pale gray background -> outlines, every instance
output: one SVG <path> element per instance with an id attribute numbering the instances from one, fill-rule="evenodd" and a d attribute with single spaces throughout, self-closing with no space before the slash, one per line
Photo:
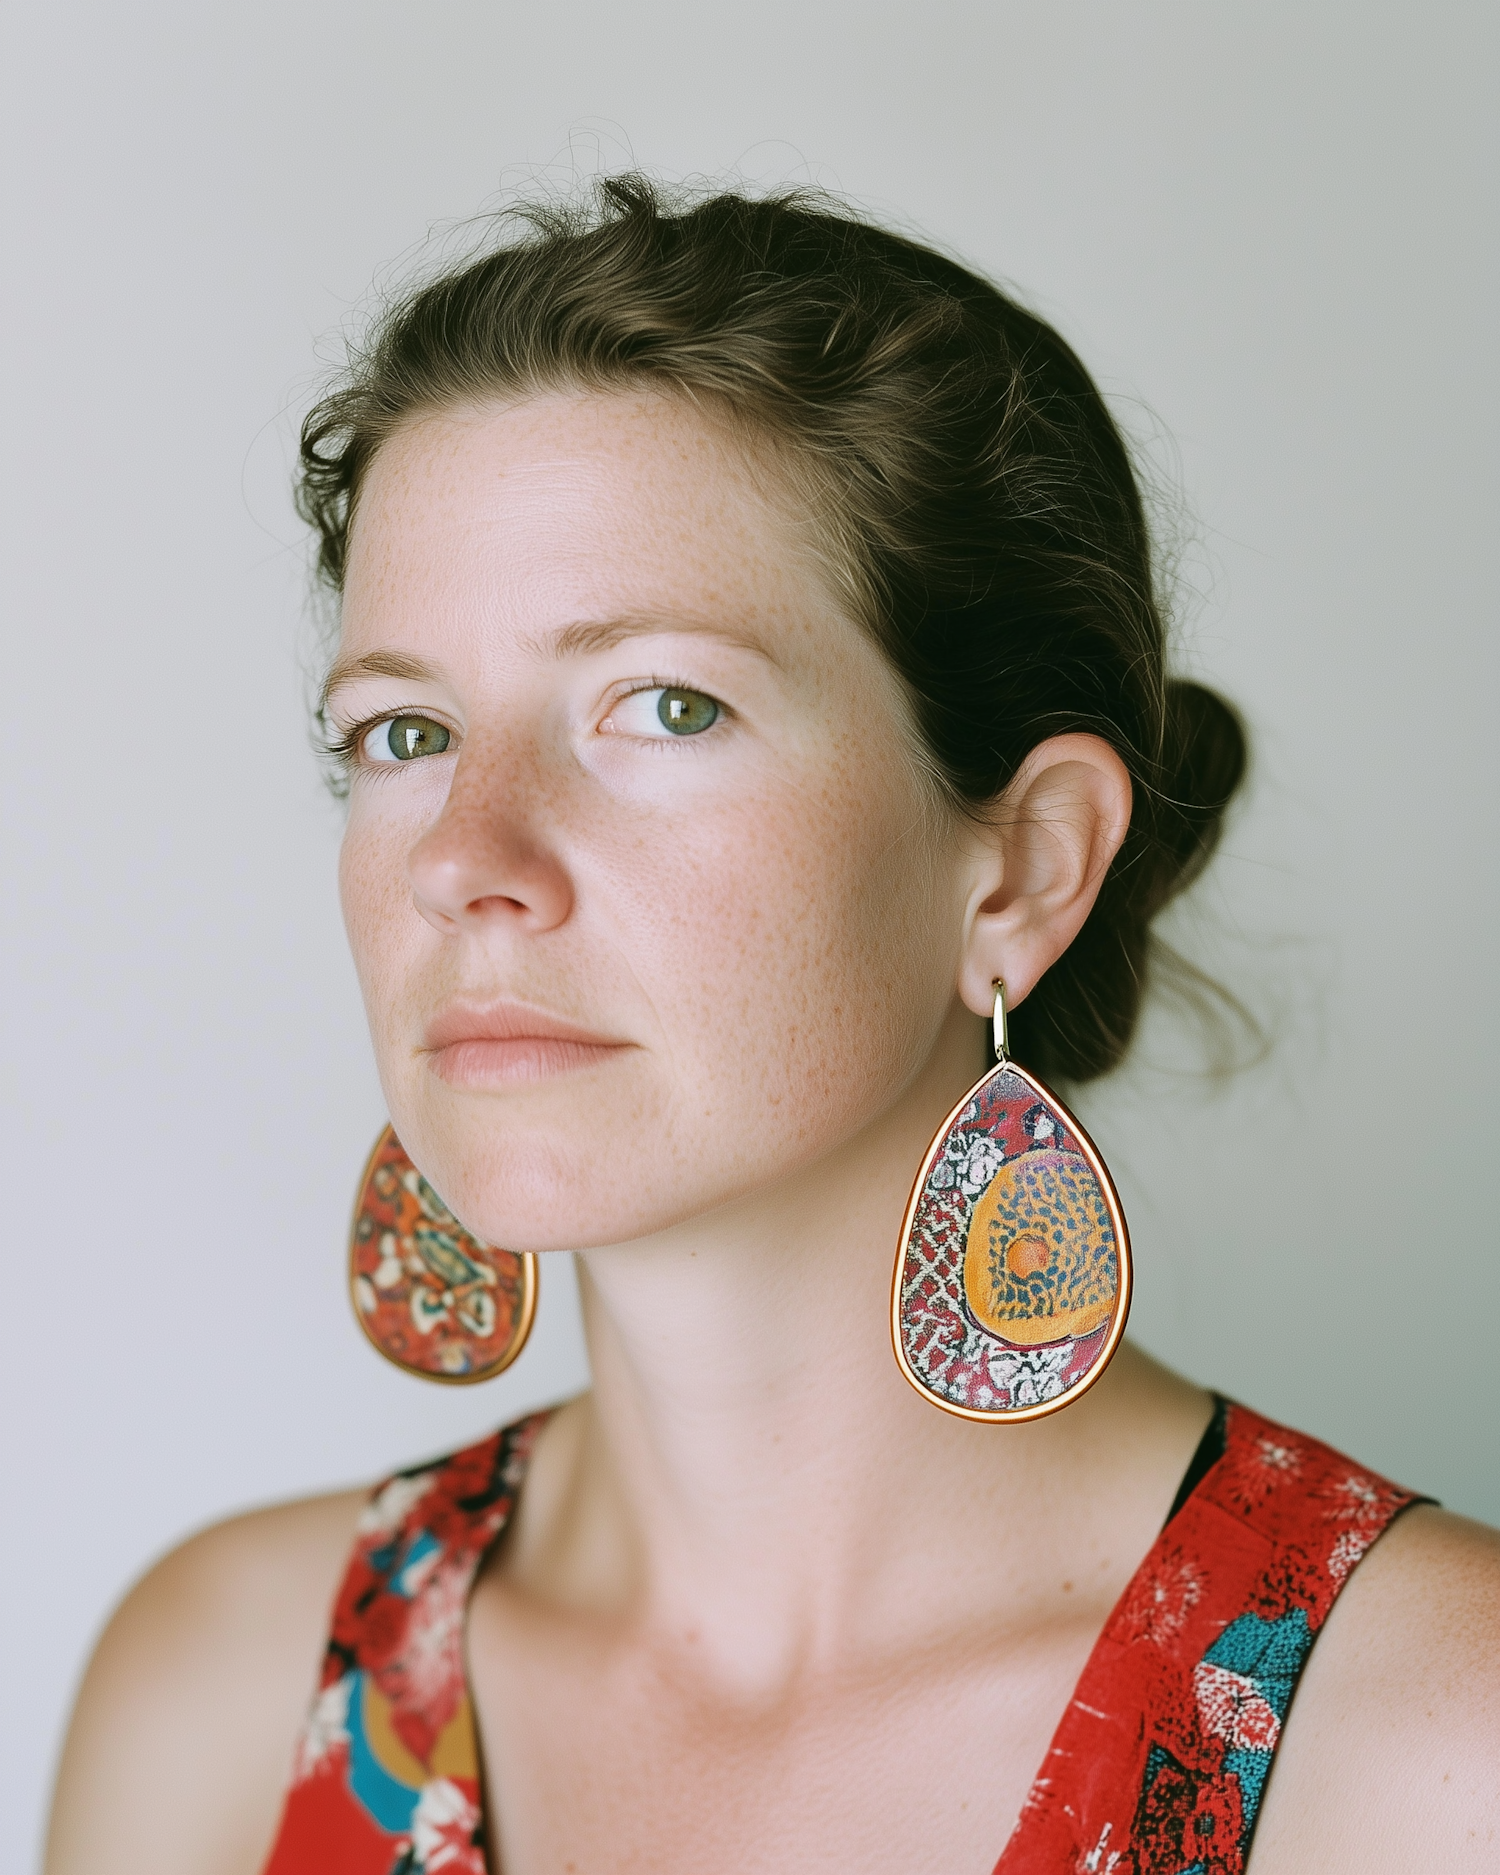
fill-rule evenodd
<path id="1" fill-rule="evenodd" d="M 6 1014 L 5 1497 L 1 1857 L 24 1867 L 66 1701 L 91 1636 L 129 1577 L 182 1533 L 237 1506 L 371 1476 L 580 1384 L 584 1368 L 566 1272 L 547 1267 L 536 1344 L 513 1375 L 475 1394 L 426 1388 L 381 1367 L 347 1317 L 340 1256 L 352 1182 L 382 1115 L 333 895 L 337 819 L 306 750 L 302 547 L 284 493 L 289 436 L 313 384 L 314 344 L 364 299 L 373 275 L 499 189 L 623 164 L 829 183 L 1010 278 L 1076 342 L 1199 520 L 1186 555 L 1188 656 L 1242 701 L 1259 741 L 1256 787 L 1191 918 L 1190 942 L 1278 1025 L 1275 1054 L 1219 1095 L 1169 1069 L 1184 1047 L 1169 1021 L 1146 1038 L 1151 1060 L 1086 1105 L 1136 1222 L 1141 1340 L 1174 1362 L 1479 1515 L 1498 1518 L 1495 1194 L 1495 305 L 1490 84 L 1500 17 L 1491 5 L 1060 3 L 467 4 L 259 0 L 256 5 L 27 3 L 7 10 L 5 321 Z"/>

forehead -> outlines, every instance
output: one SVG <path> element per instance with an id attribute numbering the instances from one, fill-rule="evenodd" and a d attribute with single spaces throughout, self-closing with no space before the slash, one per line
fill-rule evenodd
<path id="1" fill-rule="evenodd" d="M 769 623 L 834 609 L 787 504 L 774 500 L 775 465 L 755 458 L 727 430 L 680 401 L 655 396 L 555 396 L 426 414 L 399 429 L 378 451 L 362 488 L 351 536 L 344 609 L 346 639 L 419 609 L 429 619 L 486 612 L 492 629 L 507 620 L 524 630 L 576 617 L 653 608 L 752 611 Z"/>

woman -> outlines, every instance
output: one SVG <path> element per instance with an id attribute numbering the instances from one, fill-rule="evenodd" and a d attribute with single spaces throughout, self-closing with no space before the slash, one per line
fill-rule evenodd
<path id="1" fill-rule="evenodd" d="M 1116 1064 L 1136 1024 L 1154 915 L 1207 861 L 1245 761 L 1236 717 L 1205 689 L 1167 678 L 1141 504 L 1118 433 L 1082 366 L 1049 328 L 952 262 L 813 202 L 720 197 L 677 209 L 631 178 L 606 184 L 594 214 L 534 216 L 526 236 L 412 295 L 305 428 L 301 496 L 342 614 L 324 716 L 350 788 L 342 895 L 392 1119 L 430 1230 L 522 1251 L 579 1249 L 592 1393 L 388 1485 L 238 1518 L 183 1545 L 126 1599 L 89 1670 L 61 1774 L 49 1868 L 55 1872 L 742 1870 L 1236 1871 L 1480 1869 L 1496 1855 L 1500 1548 L 1495 1537 L 1119 1347 L 1129 1266 L 1105 1171 L 1085 1175 L 1099 1279 L 1065 1339 L 986 1317 L 1005 1283 L 1045 1291 L 1048 1231 L 1005 1240 L 1004 1258 L 934 1304 L 922 1206 L 952 1192 L 977 1217 L 1011 1165 L 1078 1172 L 1087 1144 L 1046 1091 Z M 1005 984 L 1013 1058 L 1045 1085 L 1000 1144 L 980 1112 L 998 983 Z M 370 1320 L 404 1266 L 388 1245 L 357 1292 Z M 441 1276 L 429 1307 L 456 1337 L 456 1294 L 485 1295 Z M 891 1360 L 890 1255 L 902 1247 Z"/>

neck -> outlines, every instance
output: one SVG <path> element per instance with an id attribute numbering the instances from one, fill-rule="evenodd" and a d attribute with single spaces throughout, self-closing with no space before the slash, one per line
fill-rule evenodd
<path id="1" fill-rule="evenodd" d="M 1090 1524 L 1138 1477 L 1142 1424 L 1187 1415 L 1172 1451 L 1202 1419 L 1201 1398 L 1128 1349 L 1090 1395 L 1054 1417 L 1018 1427 L 975 1425 L 934 1409 L 900 1377 L 889 1344 L 891 1262 L 912 1181 L 937 1124 L 980 1071 L 973 1020 L 954 1021 L 924 1070 L 891 1107 L 838 1152 L 776 1187 L 657 1237 L 581 1256 L 581 1285 L 594 1380 L 592 1396 L 564 1415 L 545 1576 L 571 1600 L 635 1611 L 704 1643 L 735 1680 L 777 1680 L 840 1658 L 881 1633 L 919 1641 L 911 1610 L 934 1605 L 931 1583 L 942 1580 L 947 1601 L 994 1600 L 995 1570 L 1024 1545 L 1027 1584 L 1053 1583 L 1080 1572 L 1068 1559 L 1095 1545 Z M 1009 1599 L 1015 1618 L 1035 1618 L 1026 1595 Z M 1169 1502 L 1176 1473 L 1161 1485 Z"/>

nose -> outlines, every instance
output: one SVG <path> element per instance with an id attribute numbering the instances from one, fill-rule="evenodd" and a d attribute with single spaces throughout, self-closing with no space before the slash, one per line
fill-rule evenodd
<path id="1" fill-rule="evenodd" d="M 570 916 L 574 896 L 569 874 L 556 850 L 540 834 L 542 791 L 540 783 L 478 756 L 471 745 L 459 758 L 443 811 L 410 851 L 408 870 L 415 906 L 423 918 L 437 930 L 450 935 L 500 924 L 535 933 L 557 928 Z"/>

